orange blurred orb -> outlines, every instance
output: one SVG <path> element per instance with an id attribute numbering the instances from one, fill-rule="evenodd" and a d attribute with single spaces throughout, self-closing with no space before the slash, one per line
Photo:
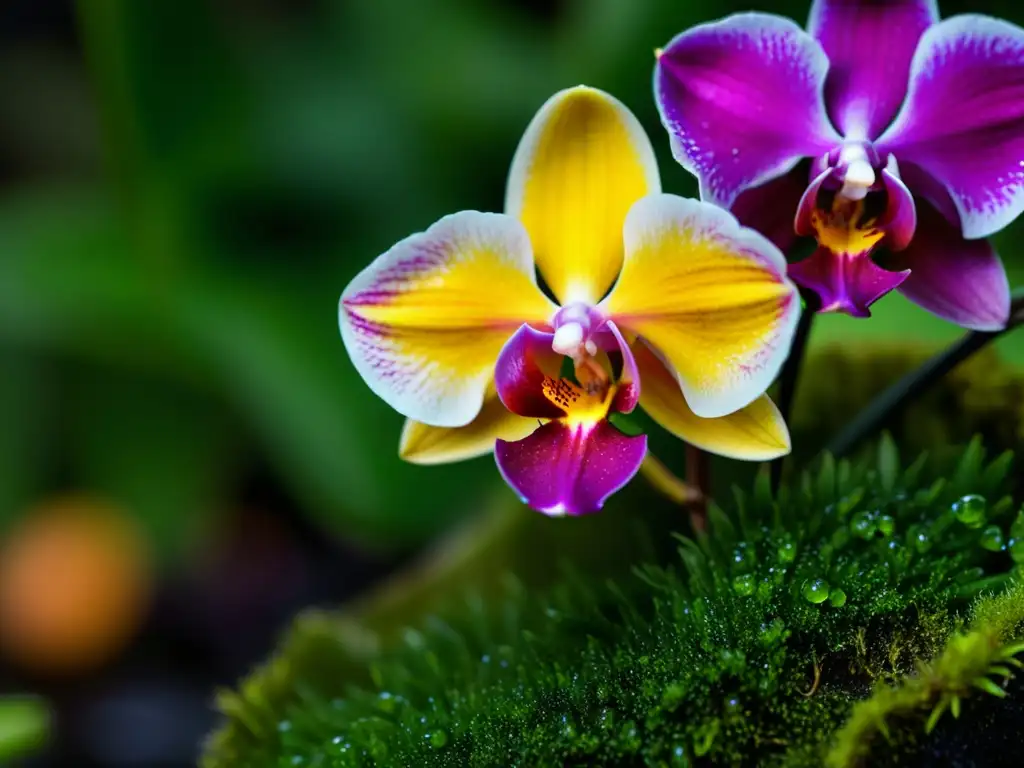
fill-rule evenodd
<path id="1" fill-rule="evenodd" d="M 89 497 L 69 497 L 49 501 L 30 511 L 0 542 L 0 652 L 17 665 L 44 674 L 66 675 L 88 671 L 108 661 L 125 646 L 137 629 L 146 610 L 150 593 L 150 573 L 146 541 L 132 520 L 117 507 Z"/>

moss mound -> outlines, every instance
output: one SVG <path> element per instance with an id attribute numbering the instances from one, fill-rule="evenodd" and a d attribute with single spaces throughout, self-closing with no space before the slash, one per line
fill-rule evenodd
<path id="1" fill-rule="evenodd" d="M 954 749 L 946 721 L 985 717 L 1012 669 L 1024 617 L 1024 591 L 1007 589 L 1024 523 L 1010 498 L 1002 494 L 1011 459 L 1007 454 L 986 465 L 980 441 L 974 441 L 955 465 L 918 461 L 903 470 L 893 444 L 884 440 L 871 463 L 823 462 L 775 499 L 762 476 L 750 493 L 737 493 L 725 509 L 711 509 L 709 533 L 695 540 L 677 536 L 678 558 L 636 568 L 633 577 L 606 584 L 572 572 L 542 598 L 509 583 L 502 598 L 470 599 L 408 632 L 397 646 L 382 652 L 371 666 L 372 685 L 352 686 L 336 668 L 348 655 L 347 644 L 330 619 L 301 623 L 283 653 L 261 673 L 219 701 L 230 723 L 208 743 L 204 766 L 706 765 L 871 765 Z M 975 604 L 973 624 L 964 629 L 969 604 L 983 594 L 1000 594 Z M 986 764 L 972 746 L 974 764 Z"/>

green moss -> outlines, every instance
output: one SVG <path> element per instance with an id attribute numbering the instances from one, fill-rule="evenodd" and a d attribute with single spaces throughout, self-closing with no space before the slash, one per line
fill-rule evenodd
<path id="1" fill-rule="evenodd" d="M 1001 594 L 984 598 L 975 605 L 970 631 L 954 633 L 936 660 L 921 665 L 918 671 L 894 687 L 881 687 L 871 696 L 855 705 L 847 722 L 837 733 L 826 760 L 828 768 L 850 768 L 866 764 L 880 738 L 884 738 L 891 755 L 904 751 L 895 747 L 898 742 L 905 742 L 912 748 L 921 736 L 930 734 L 947 711 L 959 719 L 964 698 L 981 692 L 1001 698 L 1008 694 L 992 678 L 1008 681 L 1013 675 L 1013 668 L 1024 667 L 1016 656 L 1024 652 L 1024 643 L 1019 642 L 1024 624 L 1024 584 L 1017 583 Z"/>
<path id="2" fill-rule="evenodd" d="M 987 548 L 993 525 L 1008 536 L 1013 519 L 1013 503 L 998 493 L 1009 459 L 985 465 L 980 443 L 974 442 L 954 468 L 920 462 L 903 470 L 890 442 L 873 464 L 826 461 L 774 500 L 762 476 L 753 489 L 710 511 L 710 533 L 695 540 L 677 536 L 677 558 L 636 568 L 634 577 L 606 584 L 571 574 L 542 597 L 509 582 L 501 595 L 455 605 L 411 631 L 370 663 L 372 685 L 354 687 L 335 668 L 348 654 L 348 642 L 329 618 L 306 619 L 283 654 L 237 693 L 220 697 L 230 723 L 208 744 L 204 766 L 538 765 L 819 765 L 854 705 L 880 686 L 892 686 L 939 652 L 959 628 L 958 611 L 981 590 L 1000 588 L 1013 563 L 1007 551 Z M 982 603 L 974 612 L 1003 639 L 1016 623 L 1010 603 Z M 943 665 L 944 653 L 934 667 L 945 680 L 962 681 Z M 981 659 L 973 649 L 957 658 Z"/>

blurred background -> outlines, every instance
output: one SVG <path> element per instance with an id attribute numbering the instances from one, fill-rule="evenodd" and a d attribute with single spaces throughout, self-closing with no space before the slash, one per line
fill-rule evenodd
<path id="1" fill-rule="evenodd" d="M 721 0 L 185 0 L 8 0 L 0 5 L 0 694 L 39 694 L 53 716 L 49 734 L 37 755 L 16 765 L 134 766 L 194 764 L 200 740 L 216 725 L 211 691 L 234 682 L 268 654 L 293 615 L 305 606 L 341 604 L 379 581 L 457 523 L 509 498 L 489 458 L 449 467 L 421 468 L 400 463 L 395 452 L 402 420 L 368 392 L 347 360 L 336 329 L 337 296 L 353 274 L 397 240 L 455 209 L 501 210 L 507 165 L 528 119 L 554 90 L 583 82 L 612 91 L 640 116 L 660 153 L 666 190 L 693 195 L 696 185 L 672 160 L 649 93 L 654 50 L 686 26 L 750 6 Z M 882 302 L 871 323 L 830 317 L 815 330 L 815 345 L 837 337 L 946 339 L 959 332 L 893 296 Z M 969 9 L 1024 22 L 1018 1 L 943 2 L 944 15 Z M 1017 284 L 1024 283 L 1019 224 L 997 239 Z M 0 702 L 0 739 L 22 721 L 31 723 L 41 710 Z M 759 7 L 805 19 L 806 1 L 765 2 Z M 1002 350 L 1024 360 L 1020 337 Z"/>

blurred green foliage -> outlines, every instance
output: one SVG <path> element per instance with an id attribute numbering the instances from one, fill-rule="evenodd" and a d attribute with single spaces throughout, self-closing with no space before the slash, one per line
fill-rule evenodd
<path id="1" fill-rule="evenodd" d="M 0 697 L 0 761 L 7 762 L 42 747 L 50 726 L 50 717 L 45 704 L 38 699 L 31 697 Z"/>
<path id="2" fill-rule="evenodd" d="M 216 514 L 235 504 L 247 472 L 265 467 L 306 515 L 336 534 L 390 547 L 418 543 L 480 506 L 499 481 L 490 459 L 454 467 L 424 468 L 401 464 L 395 452 L 402 419 L 369 393 L 347 360 L 335 327 L 336 298 L 349 278 L 391 243 L 455 209 L 500 210 L 505 174 L 518 138 L 537 107 L 554 91 L 582 81 L 614 92 L 641 117 L 658 151 L 667 190 L 693 195 L 694 181 L 672 161 L 649 94 L 653 49 L 689 25 L 749 7 L 748 3 L 668 0 L 431 0 L 203 1 L 79 0 L 76 13 L 82 51 L 29 39 L 4 51 L 0 81 L 5 165 L 13 170 L 0 202 L 0 533 L 42 494 L 70 488 L 106 493 L 139 514 L 165 563 L 190 553 Z M 883 302 L 870 323 L 830 317 L 818 325 L 815 342 L 841 337 L 950 339 L 959 332 L 895 297 Z M 1019 224 L 996 238 L 1019 284 L 1024 278 Z M 1024 21 L 1019 3 L 983 2 L 970 8 Z M 765 3 L 760 8 L 805 18 L 806 2 Z M 1005 343 L 1002 349 L 1024 361 L 1024 345 Z M 947 14 L 968 7 L 960 2 L 943 4 Z"/>

